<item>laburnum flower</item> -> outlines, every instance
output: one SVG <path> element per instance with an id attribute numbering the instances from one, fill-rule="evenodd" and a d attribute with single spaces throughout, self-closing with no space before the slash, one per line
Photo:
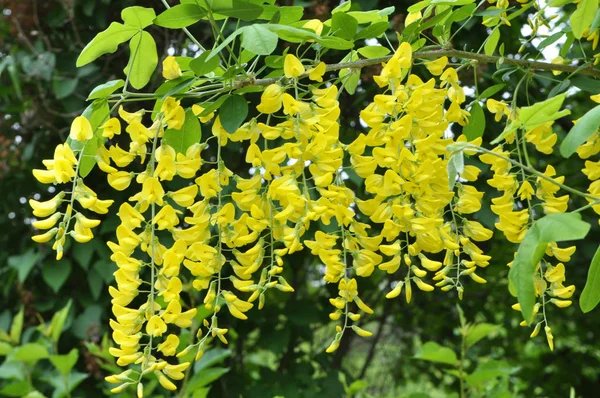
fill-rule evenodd
<path id="1" fill-rule="evenodd" d="M 445 55 L 443 57 L 430 61 L 424 63 L 425 66 L 432 75 L 437 76 L 441 75 L 446 67 L 448 63 L 448 59 Z"/>
<path id="2" fill-rule="evenodd" d="M 312 19 L 304 23 L 303 28 L 309 29 L 313 30 L 316 34 L 320 36 L 323 30 L 323 24 L 320 20 L 316 19 Z"/>
<path id="3" fill-rule="evenodd" d="M 326 64 L 322 61 L 313 68 L 309 70 L 308 71 L 309 79 L 314 81 L 321 82 L 323 81 L 323 75 L 325 74 L 326 70 Z"/>
<path id="4" fill-rule="evenodd" d="M 495 115 L 495 121 L 498 122 L 500 121 L 503 115 L 508 116 L 510 115 L 510 111 L 508 106 L 505 102 L 496 100 L 489 98 L 486 102 L 486 106 L 489 111 Z"/>
<path id="5" fill-rule="evenodd" d="M 162 207 L 163 203 L 163 198 L 165 194 L 164 190 L 162 186 L 156 177 L 147 177 L 144 181 L 142 185 L 142 191 L 130 198 L 131 201 L 135 201 L 147 203 L 155 203 Z"/>
<path id="6" fill-rule="evenodd" d="M 200 115 L 204 112 L 205 108 L 199 105 L 195 104 L 193 105 L 192 106 L 192 111 L 194 115 L 198 117 L 201 123 L 206 123 L 210 121 L 214 117 L 215 113 L 214 111 L 210 112 L 209 114 L 205 116 Z"/>
<path id="7" fill-rule="evenodd" d="M 384 66 L 380 75 L 378 76 L 374 76 L 374 80 L 378 85 L 380 87 L 385 87 L 389 85 L 391 81 L 398 82 L 402 76 L 402 69 L 410 68 L 412 64 L 412 49 L 410 43 L 406 42 L 403 42 L 390 59 Z M 394 85 L 399 87 L 399 83 Z"/>
<path id="8" fill-rule="evenodd" d="M 110 119 L 99 128 L 102 129 L 102 136 L 106 138 L 111 139 L 116 135 L 122 134 L 121 133 L 121 124 L 118 118 L 110 118 Z"/>
<path id="9" fill-rule="evenodd" d="M 167 124 L 168 128 L 178 130 L 182 127 L 185 119 L 185 112 L 179 101 L 172 97 L 167 97 L 163 102 L 161 107 L 161 111 L 165 117 L 162 120 L 162 122 Z"/>
<path id="10" fill-rule="evenodd" d="M 404 22 L 405 26 L 407 26 L 417 21 L 422 18 L 422 14 L 421 11 L 416 11 L 418 12 L 412 12 L 407 15 Z"/>
<path id="11" fill-rule="evenodd" d="M 158 351 L 162 352 L 165 356 L 171 356 L 175 355 L 178 345 L 179 347 L 180 340 L 178 336 L 174 334 L 169 334 L 164 342 L 163 342 L 157 346 Z"/>
<path id="12" fill-rule="evenodd" d="M 148 321 L 146 328 L 146 333 L 154 337 L 158 337 L 165 333 L 167 329 L 167 325 L 165 323 L 162 318 L 157 315 L 153 315 Z"/>
<path id="13" fill-rule="evenodd" d="M 85 142 L 93 137 L 93 130 L 90 121 L 86 117 L 82 116 L 77 116 L 73 121 L 71 125 L 69 137 L 74 140 L 81 142 Z"/>
<path id="14" fill-rule="evenodd" d="M 67 144 L 60 144 L 55 148 L 53 160 L 44 160 L 43 162 L 47 169 L 48 170 L 34 169 L 33 172 L 34 177 L 40 182 L 45 184 L 58 183 L 65 183 L 71 181 L 75 176 L 75 172 L 74 168 L 77 163 L 78 162 L 71 149 Z"/>
<path id="15" fill-rule="evenodd" d="M 284 74 L 286 78 L 297 78 L 301 75 L 305 73 L 305 69 L 300 60 L 291 54 L 287 54 L 284 60 Z"/>
<path id="16" fill-rule="evenodd" d="M 177 78 L 181 76 L 182 72 L 178 63 L 174 56 L 169 56 L 164 59 L 162 66 L 163 66 L 162 76 L 167 80 L 172 80 Z"/>
<path id="17" fill-rule="evenodd" d="M 282 97 L 285 92 L 283 88 L 278 84 L 271 84 L 262 92 L 260 104 L 256 107 L 259 112 L 267 114 L 271 114 L 276 112 L 280 110 L 282 106 Z"/>

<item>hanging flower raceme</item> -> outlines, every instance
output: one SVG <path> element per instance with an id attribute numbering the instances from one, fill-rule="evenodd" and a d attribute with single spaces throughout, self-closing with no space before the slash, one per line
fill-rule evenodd
<path id="1" fill-rule="evenodd" d="M 566 213 L 570 197 L 563 193 L 565 180 L 550 164 L 541 172 L 532 172 L 528 150 L 551 155 L 558 140 L 551 121 L 528 126 L 518 118 L 526 109 L 491 97 L 484 103 L 496 122 L 506 121 L 508 127 L 492 149 L 481 148 L 482 139 L 457 133 L 473 121 L 466 94 L 461 84 L 461 69 L 474 66 L 443 57 L 419 63 L 410 42 L 402 42 L 373 78 L 380 91 L 359 113 L 363 128 L 348 144 L 340 141 L 340 96 L 351 80 L 340 72 L 339 79 L 327 73 L 341 68 L 321 61 L 325 22 L 311 20 L 299 25 L 316 50 L 314 59 L 305 58 L 310 52 L 285 53 L 277 62 L 281 77 L 274 79 L 254 79 L 256 62 L 251 61 L 246 80 L 231 77 L 236 70 L 214 53 L 221 69 L 200 73 L 199 61 L 184 62 L 185 57 L 166 56 L 162 64 L 163 85 L 155 95 L 140 94 L 139 101 L 157 100 L 153 108 L 130 109 L 127 87 L 103 101 L 116 104 L 103 118 L 79 116 L 72 123 L 68 143 L 57 145 L 53 159 L 43 161 L 45 168 L 32 171 L 42 184 L 70 184 L 47 201 L 32 200 L 36 243 L 52 241 L 60 261 L 68 235 L 79 243 L 90 242 L 100 221 L 89 213 L 107 214 L 113 200 L 101 200 L 82 178 L 90 169 L 81 159 L 93 159 L 111 187 L 129 198 L 118 206 L 115 238 L 107 243 L 117 269 L 110 290 L 112 309 L 110 324 L 114 346 L 109 349 L 117 364 L 129 369 L 106 378 L 116 394 L 133 385 L 141 398 L 146 378 L 153 377 L 167 390 L 175 390 L 186 371 L 214 343 L 228 344 L 237 321 L 245 321 L 264 307 L 273 288 L 291 294 L 295 289 L 287 280 L 289 254 L 310 253 L 324 283 L 335 287 L 336 293 L 329 301 L 335 334 L 326 351 L 335 352 L 348 330 L 366 338 L 372 334 L 360 325 L 378 298 L 365 295 L 365 279 L 383 281 L 386 299 L 401 297 L 410 304 L 417 292 L 454 291 L 462 301 L 466 287 L 486 282 L 484 270 L 493 259 L 481 248 L 494 234 L 480 214 L 487 204 L 480 186 L 486 183 L 498 193 L 491 198 L 492 224 L 508 242 L 520 244 L 540 214 Z M 546 306 L 569 307 L 575 287 L 566 283 L 565 266 L 576 250 L 549 242 L 542 260 L 535 267 L 534 337 L 543 325 L 551 349 L 554 339 L 546 314 Z M 600 163 L 590 158 L 600 153 L 600 135 L 595 131 L 577 152 L 586 161 L 583 172 L 591 181 L 587 198 L 599 215 L 600 205 L 591 199 L 600 195 Z M 253 118 L 238 117 L 237 110 L 245 110 L 245 87 L 264 86 Z M 490 27 L 507 23 L 508 1 L 491 1 L 501 12 L 484 20 Z M 405 24 L 415 27 L 425 11 L 410 12 Z M 350 178 L 362 188 L 356 191 L 345 184 Z M 421 64 L 428 78 L 415 74 Z M 481 165 L 490 166 L 484 177 Z"/>

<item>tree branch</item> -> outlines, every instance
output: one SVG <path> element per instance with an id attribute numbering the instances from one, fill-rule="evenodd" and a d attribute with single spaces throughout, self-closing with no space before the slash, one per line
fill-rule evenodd
<path id="1" fill-rule="evenodd" d="M 600 69 L 597 69 L 592 66 L 583 66 L 555 64 L 544 62 L 493 56 L 452 49 L 440 49 L 438 50 L 429 50 L 417 51 L 413 54 L 413 58 L 423 59 L 438 58 L 444 56 L 470 60 L 489 64 L 496 63 L 502 58 L 504 64 L 512 65 L 532 70 L 539 70 L 556 71 L 572 73 L 576 72 L 579 74 L 600 78 Z M 284 77 L 274 77 L 261 79 L 247 78 L 238 80 L 233 83 L 223 83 L 222 92 L 228 92 L 237 89 L 255 86 L 267 86 L 271 84 L 280 83 L 285 84 L 288 80 Z M 359 69 L 389 61 L 392 56 L 358 60 L 351 62 L 331 64 L 327 65 L 326 71 L 335 71 L 343 69 Z M 150 100 L 163 97 L 163 94 L 150 94 L 139 93 L 135 94 L 130 94 L 129 98 L 140 100 Z M 196 92 L 194 93 L 187 93 L 175 94 L 174 96 L 178 98 L 199 98 L 207 95 L 202 92 Z M 110 98 L 121 98 L 121 94 L 113 94 Z M 303 79 L 308 77 L 308 73 L 299 76 L 298 79 Z M 210 94 L 216 94 L 218 90 L 213 90 Z"/>

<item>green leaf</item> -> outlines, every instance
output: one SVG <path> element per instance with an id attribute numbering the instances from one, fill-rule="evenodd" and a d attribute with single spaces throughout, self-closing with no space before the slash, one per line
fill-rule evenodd
<path id="1" fill-rule="evenodd" d="M 563 157 L 568 158 L 576 152 L 578 148 L 588 140 L 600 127 L 600 104 L 587 112 L 571 129 L 563 141 L 560 146 L 560 152 Z"/>
<path id="2" fill-rule="evenodd" d="M 197 80 L 195 77 L 188 73 L 178 78 L 170 81 L 177 83 L 173 87 L 166 92 L 161 99 L 161 106 L 163 101 L 168 97 L 175 96 L 185 91 L 194 84 Z"/>
<path id="3" fill-rule="evenodd" d="M 388 16 L 394 12 L 395 7 L 391 6 L 378 11 L 377 10 L 367 11 L 351 11 L 346 14 L 356 19 L 359 25 L 370 23 L 384 22 L 388 22 Z"/>
<path id="4" fill-rule="evenodd" d="M 473 15 L 474 11 L 476 10 L 477 6 L 476 4 L 469 4 L 463 6 L 456 10 L 452 12 L 452 14 L 451 18 L 453 22 L 459 22 Z"/>
<path id="5" fill-rule="evenodd" d="M 23 328 L 24 316 L 24 310 L 23 305 L 20 310 L 14 318 L 11 325 L 10 332 L 10 337 L 12 341 L 17 345 L 20 341 Z"/>
<path id="6" fill-rule="evenodd" d="M 13 352 L 13 358 L 17 360 L 30 363 L 34 363 L 42 359 L 48 358 L 49 354 L 47 349 L 44 345 L 37 343 L 27 343 L 15 348 Z"/>
<path id="7" fill-rule="evenodd" d="M 68 354 L 64 355 L 50 355 L 49 358 L 50 362 L 58 369 L 61 374 L 65 376 L 68 375 L 75 365 L 77 361 L 79 356 L 77 348 L 73 348 Z"/>
<path id="8" fill-rule="evenodd" d="M 125 23 L 125 25 L 143 29 L 153 24 L 153 20 L 157 17 L 156 16 L 154 9 L 137 6 L 131 6 L 133 7 L 128 7 L 122 10 L 121 17 Z"/>
<path id="9" fill-rule="evenodd" d="M 485 130 L 486 124 L 486 120 L 484 112 L 481 106 L 478 101 L 474 101 L 469 111 L 471 115 L 469 118 L 468 123 L 463 129 L 463 133 L 467 138 L 470 141 L 483 136 Z"/>
<path id="10" fill-rule="evenodd" d="M 477 99 L 481 100 L 482 99 L 486 99 L 491 97 L 495 94 L 502 90 L 507 85 L 503 83 L 500 83 L 487 88 L 481 93 L 480 94 Z"/>
<path id="11" fill-rule="evenodd" d="M 452 349 L 442 346 L 434 342 L 427 342 L 421 347 L 419 351 L 413 358 L 425 360 L 433 362 L 446 364 L 450 365 L 455 366 L 457 361 L 457 357 L 455 353 Z"/>
<path id="12" fill-rule="evenodd" d="M 250 22 L 255 20 L 260 17 L 263 12 L 263 8 L 259 5 L 237 0 L 213 0 L 212 12 L 225 16 L 237 18 L 241 20 Z"/>
<path id="13" fill-rule="evenodd" d="M 155 42 L 151 35 L 146 31 L 142 31 L 141 33 L 133 37 L 130 43 L 130 56 L 129 61 L 124 71 L 125 75 L 129 75 L 129 81 L 132 86 L 138 90 L 142 88 L 149 82 L 152 75 L 155 70 L 158 63 L 158 56 Z"/>
<path id="14" fill-rule="evenodd" d="M 71 95 L 75 90 L 79 82 L 79 78 L 67 78 L 58 76 L 54 76 L 52 84 L 53 90 L 57 99 L 63 99 Z"/>
<path id="15" fill-rule="evenodd" d="M 540 102 L 528 107 L 521 107 L 519 115 L 519 120 L 525 129 L 529 130 L 547 122 L 555 120 L 566 115 L 570 114 L 570 110 L 559 111 L 565 99 L 565 93 L 551 98 L 542 102 Z"/>
<path id="16" fill-rule="evenodd" d="M 124 80 L 120 79 L 116 79 L 118 80 L 113 80 L 97 86 L 92 90 L 87 99 L 90 100 L 106 98 L 115 92 L 115 91 L 124 86 Z"/>
<path id="17" fill-rule="evenodd" d="M 159 26 L 172 29 L 181 29 L 196 23 L 206 16 L 207 14 L 206 10 L 194 4 L 180 4 L 168 9 L 160 14 L 154 19 L 154 23 Z"/>
<path id="18" fill-rule="evenodd" d="M 570 22 L 573 35 L 577 39 L 581 39 L 584 33 L 591 25 L 595 17 L 598 10 L 598 0 L 581 0 L 577 8 L 573 13 L 570 18 Z"/>
<path id="19" fill-rule="evenodd" d="M 232 95 L 224 102 L 219 111 L 221 124 L 226 131 L 231 134 L 235 133 L 245 120 L 248 114 L 248 107 L 246 99 L 239 95 Z"/>
<path id="20" fill-rule="evenodd" d="M 484 338 L 497 331 L 501 326 L 487 323 L 482 323 L 474 326 L 470 329 L 466 337 L 466 344 L 467 348 L 472 346 Z"/>
<path id="21" fill-rule="evenodd" d="M 589 312 L 595 308 L 600 302 L 600 246 L 596 252 L 592 260 L 588 273 L 586 283 L 580 298 L 580 308 L 585 313 Z"/>
<path id="22" fill-rule="evenodd" d="M 29 274 L 32 268 L 37 264 L 41 257 L 41 254 L 33 249 L 30 249 L 21 255 L 16 256 L 12 256 L 8 258 L 8 265 L 17 271 L 18 279 L 20 283 L 24 282 Z"/>
<path id="23" fill-rule="evenodd" d="M 331 30 L 334 35 L 343 39 L 348 40 L 353 40 L 357 30 L 358 26 L 358 21 L 353 17 L 346 14 L 342 12 L 339 12 L 334 14 L 333 13 Z"/>
<path id="24" fill-rule="evenodd" d="M 484 53 L 489 56 L 493 55 L 494 52 L 498 44 L 500 37 L 500 33 L 499 29 L 495 28 L 488 38 L 484 46 Z"/>
<path id="25" fill-rule="evenodd" d="M 522 128 L 528 131 L 538 126 L 547 122 L 553 121 L 571 113 L 567 109 L 559 111 L 565 99 L 565 94 L 561 94 L 530 106 L 520 108 L 519 116 L 517 120 L 513 121 L 510 125 L 506 127 L 502 134 L 492 141 L 491 144 L 494 145 L 498 143 L 508 135 L 519 128 Z"/>
<path id="26" fill-rule="evenodd" d="M 559 213 L 548 215 L 536 221 L 527 232 L 519 247 L 509 273 L 509 280 L 513 283 L 524 319 L 530 325 L 533 320 L 533 308 L 535 303 L 534 270 L 544 254 L 548 243 L 582 239 L 586 236 L 590 228 L 590 224 L 581 220 L 581 215 L 577 213 Z"/>
<path id="27" fill-rule="evenodd" d="M 101 327 L 101 323 L 102 309 L 99 305 L 90 305 L 75 319 L 70 329 L 75 336 L 83 340 L 88 340 L 93 333 Z"/>
<path id="28" fill-rule="evenodd" d="M 75 245 L 72 249 L 73 256 L 76 262 L 85 270 L 89 268 L 91 260 L 93 256 L 94 252 L 88 245 Z"/>
<path id="29" fill-rule="evenodd" d="M 353 95 L 356 91 L 356 87 L 357 89 L 360 79 L 360 69 L 356 69 L 351 71 L 347 77 L 344 77 L 344 89 L 351 95 Z"/>
<path id="30" fill-rule="evenodd" d="M 313 40 L 325 47 L 338 50 L 347 50 L 353 48 L 354 44 L 347 40 L 337 37 L 322 37 L 314 33 L 314 31 L 308 29 L 304 29 L 278 24 L 266 24 L 265 27 L 276 33 L 280 39 L 293 43 L 300 43 L 309 40 Z M 227 38 L 226 41 L 237 33 L 235 32 Z M 218 47 L 224 47 L 223 42 L 222 44 Z"/>
<path id="31" fill-rule="evenodd" d="M 257 55 L 271 55 L 276 48 L 278 41 L 278 36 L 270 30 L 259 24 L 255 24 L 243 28 L 241 46 L 251 52 Z"/>
<path id="32" fill-rule="evenodd" d="M 188 387 L 189 391 L 193 391 L 197 389 L 208 385 L 222 376 L 228 372 L 229 372 L 230 368 L 214 367 L 216 368 L 208 368 L 201 371 L 195 374 L 189 381 Z"/>
<path id="33" fill-rule="evenodd" d="M 581 90 L 589 92 L 593 94 L 597 94 L 600 93 L 600 81 L 590 78 L 582 76 L 577 76 L 577 77 L 570 79 L 573 85 Z"/>
<path id="34" fill-rule="evenodd" d="M 366 39 L 371 38 L 376 38 L 382 36 L 389 28 L 389 22 L 381 21 L 382 22 L 377 22 L 370 25 L 361 30 L 355 35 L 354 40 Z"/>
<path id="35" fill-rule="evenodd" d="M 5 397 L 23 397 L 31 390 L 30 382 L 26 380 L 19 381 L 15 381 L 4 386 L 0 390 L 0 396 Z"/>
<path id="36" fill-rule="evenodd" d="M 390 51 L 387 47 L 381 46 L 367 46 L 358 49 L 357 52 L 367 58 L 376 58 L 385 56 L 390 53 Z"/>
<path id="37" fill-rule="evenodd" d="M 103 278 L 99 275 L 97 271 L 92 269 L 92 270 L 87 272 L 87 277 L 88 285 L 90 289 L 90 294 L 94 300 L 98 300 L 101 294 L 104 283 Z"/>
<path id="38" fill-rule="evenodd" d="M 275 14 L 278 12 L 280 17 L 278 22 L 275 23 L 280 23 L 286 25 L 299 21 L 302 17 L 304 12 L 304 8 L 300 6 L 280 6 L 264 5 L 262 14 L 257 18 L 263 20 L 271 21 Z"/>
<path id="39" fill-rule="evenodd" d="M 218 348 L 208 349 L 199 361 L 195 362 L 194 367 L 194 372 L 197 373 L 214 365 L 221 362 L 227 358 L 232 355 L 232 351 L 228 349 Z"/>
<path id="40" fill-rule="evenodd" d="M 6 342 L 0 341 L 0 356 L 5 356 L 9 354 L 12 350 L 14 348 L 10 344 Z"/>
<path id="41" fill-rule="evenodd" d="M 99 146 L 103 143 L 102 131 L 98 128 L 110 117 L 110 110 L 107 101 L 103 99 L 96 100 L 86 108 L 82 115 L 88 119 L 94 131 L 94 137 L 88 141 L 83 149 L 83 153 L 79 167 L 79 172 L 80 176 L 85 177 L 92 171 L 97 162 L 96 158 Z M 82 144 L 72 140 L 70 143 L 71 148 L 76 149 L 81 149 Z"/>
<path id="42" fill-rule="evenodd" d="M 217 101 L 213 102 L 209 102 L 201 103 L 200 106 L 204 108 L 204 111 L 199 115 L 197 116 L 201 116 L 204 117 L 209 115 L 213 112 L 220 108 L 223 104 L 230 96 L 229 93 L 218 98 Z"/>
<path id="43" fill-rule="evenodd" d="M 344 13 L 350 10 L 351 6 L 351 1 L 343 1 L 345 2 L 341 2 L 337 7 L 332 10 L 332 14 L 334 15 L 338 13 Z"/>
<path id="44" fill-rule="evenodd" d="M 57 312 L 56 312 L 52 318 L 49 329 L 50 336 L 53 342 L 58 342 L 59 338 L 61 334 L 69 313 L 72 302 L 71 298 L 67 303 L 67 305 Z"/>
<path id="45" fill-rule="evenodd" d="M 92 40 L 82 51 L 77 60 L 76 66 L 80 67 L 92 62 L 102 55 L 115 52 L 120 44 L 125 42 L 132 38 L 139 30 L 138 28 L 127 26 L 113 21 L 108 28 L 97 35 Z"/>
<path id="46" fill-rule="evenodd" d="M 188 109 L 185 113 L 185 120 L 183 125 L 180 130 L 167 129 L 164 134 L 164 139 L 167 144 L 174 148 L 176 152 L 185 154 L 186 150 L 192 145 L 199 142 L 201 137 L 201 131 L 200 122 L 191 109 Z"/>
<path id="47" fill-rule="evenodd" d="M 197 58 L 193 59 L 190 63 L 190 67 L 193 72 L 198 76 L 202 76 L 207 74 L 213 71 L 218 67 L 220 62 L 218 57 L 211 57 L 211 51 L 206 51 Z"/>
<path id="48" fill-rule="evenodd" d="M 71 263 L 67 260 L 63 260 L 53 263 L 46 263 L 43 268 L 42 273 L 42 277 L 46 284 L 51 287 L 54 292 L 57 293 L 66 281 L 71 271 Z"/>
<path id="49" fill-rule="evenodd" d="M 457 176 L 464 171 L 464 155 L 462 151 L 457 151 L 452 154 L 449 160 L 447 165 L 448 181 L 449 189 L 453 190 L 456 182 Z"/>

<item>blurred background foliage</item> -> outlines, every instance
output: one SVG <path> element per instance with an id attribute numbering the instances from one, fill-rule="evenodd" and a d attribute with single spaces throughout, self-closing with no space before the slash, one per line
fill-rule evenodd
<path id="1" fill-rule="evenodd" d="M 494 257 L 485 274 L 488 284 L 468 287 L 461 305 L 466 321 L 461 319 L 454 292 L 417 293 L 409 306 L 402 299 L 384 300 L 384 292 L 390 289 L 387 274 L 360 282 L 365 301 L 378 307 L 367 326 L 375 335 L 367 340 L 347 333 L 339 350 L 330 355 L 323 352 L 330 339 L 328 299 L 336 287 L 322 284 L 318 259 L 301 252 L 289 257 L 286 278 L 297 290 L 292 294 L 272 292 L 262 313 L 232 324 L 233 338 L 228 347 L 213 347 L 198 364 L 178 396 L 251 397 L 435 397 L 458 396 L 460 385 L 455 357 L 468 375 L 463 381 L 470 396 L 535 397 L 597 396 L 600 371 L 599 318 L 597 311 L 584 317 L 577 305 L 548 314 L 557 341 L 555 352 L 550 352 L 543 336 L 530 340 L 528 331 L 519 327 L 520 315 L 509 307 L 517 301 L 507 293 L 507 265 L 516 248 L 501 237 L 487 242 L 483 249 Z M 51 156 L 54 146 L 66 139 L 71 120 L 85 109 L 87 94 L 100 83 L 121 77 L 129 52 L 123 45 L 117 52 L 77 70 L 74 62 L 87 41 L 119 17 L 121 9 L 133 4 L 163 10 L 160 0 L 0 0 L 0 181 L 0 396 L 22 396 L 35 389 L 28 397 L 102 396 L 109 391 L 103 377 L 115 365 L 107 353 L 110 300 L 107 291 L 115 268 L 104 243 L 112 238 L 116 219 L 105 220 L 97 237 L 90 244 L 73 246 L 58 263 L 47 247 L 32 243 L 31 214 L 25 200 L 38 197 L 44 188 L 32 178 L 30 170 Z M 357 95 L 342 95 L 341 141 L 350 143 L 360 129 L 358 113 L 378 90 L 370 77 L 378 72 L 377 66 L 363 70 Z M 596 243 L 597 226 L 567 265 L 567 278 L 581 290 Z M 161 54 L 194 55 L 195 49 L 182 32 L 150 27 Z M 477 75 L 479 90 L 504 82 L 508 85 L 498 95 L 508 100 L 523 72 L 497 73 L 496 65 L 479 65 Z M 568 105 L 576 119 L 590 107 L 588 91 L 598 93 L 598 81 L 574 79 L 563 85 L 569 92 Z M 478 49 L 487 30 L 475 19 L 454 37 L 452 45 L 458 49 Z M 353 2 L 356 9 L 397 7 L 390 27 L 401 32 L 409 1 L 365 0 Z M 563 161 L 558 156 L 545 158 L 576 188 L 586 190 L 579 160 Z M 304 18 L 326 19 L 338 2 L 281 0 L 277 4 L 304 6 Z M 517 53 L 527 12 L 501 31 L 505 54 Z M 532 78 L 527 89 L 531 100 L 544 100 L 556 82 L 547 79 L 550 73 Z M 96 170 L 87 179 L 99 196 L 126 200 L 127 194 L 113 192 Z M 240 148 L 225 155 L 227 166 L 239 175 L 248 174 Z M 190 29 L 203 44 L 211 45 L 210 26 L 200 23 Z M 503 126 L 492 124 L 488 113 L 487 139 L 498 135 Z M 464 86 L 475 86 L 471 68 L 460 76 Z M 493 229 L 494 214 L 481 212 L 480 221 Z M 561 138 L 573 123 L 567 118 L 558 121 Z M 355 184 L 353 188 L 361 197 L 364 187 Z M 161 83 L 157 78 L 147 90 L 154 90 Z M 333 52 L 325 62 L 340 61 Z M 528 43 L 527 52 L 540 54 Z M 463 339 L 470 326 L 471 338 Z M 492 192 L 483 184 L 477 189 Z"/>

